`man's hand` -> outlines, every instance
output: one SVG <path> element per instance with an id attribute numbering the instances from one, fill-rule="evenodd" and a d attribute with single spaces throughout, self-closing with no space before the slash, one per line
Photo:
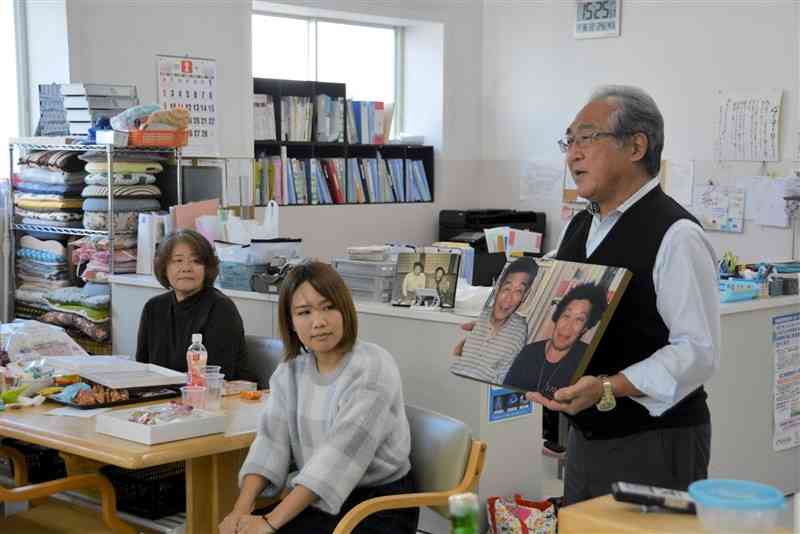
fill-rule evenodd
<path id="1" fill-rule="evenodd" d="M 462 355 L 465 339 L 461 339 L 454 348 L 452 354 L 454 356 L 459 357 Z M 461 329 L 468 332 L 473 330 L 477 322 L 473 321 L 471 322 L 462 324 Z"/>
<path id="2" fill-rule="evenodd" d="M 582 376 L 574 385 L 559 389 L 555 392 L 553 400 L 544 397 L 541 393 L 535 392 L 530 392 L 526 393 L 526 399 L 537 403 L 553 411 L 564 412 L 570 415 L 574 415 L 584 410 L 593 406 L 599 401 L 603 394 L 603 388 L 602 383 L 597 377 L 591 376 Z"/>

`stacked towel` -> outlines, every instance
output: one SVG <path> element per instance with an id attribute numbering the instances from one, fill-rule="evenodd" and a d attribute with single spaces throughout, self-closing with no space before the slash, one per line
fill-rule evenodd
<path id="1" fill-rule="evenodd" d="M 51 311 L 39 317 L 39 321 L 58 325 L 64 327 L 73 334 L 80 334 L 94 341 L 101 342 L 108 341 L 110 334 L 110 288 L 106 285 L 87 284 L 84 288 L 68 287 L 49 292 L 45 298 Z M 98 286 L 102 288 L 98 293 Z"/>
<path id="2" fill-rule="evenodd" d="M 72 253 L 72 262 L 77 265 L 82 279 L 88 282 L 107 284 L 110 270 L 111 252 L 108 245 L 108 238 L 100 236 L 88 236 L 72 243 L 76 247 Z M 137 244 L 136 238 L 132 236 L 117 236 L 114 242 L 114 268 L 116 273 L 136 273 Z"/>
<path id="3" fill-rule="evenodd" d="M 54 151 L 34 151 L 20 157 L 20 176 L 14 180 L 14 199 L 17 215 L 23 223 L 51 226 L 79 226 L 82 218 L 82 204 L 80 196 L 86 174 L 83 169 L 84 162 L 79 159 L 77 152 Z"/>
<path id="4" fill-rule="evenodd" d="M 16 274 L 17 280 L 15 292 L 15 302 L 17 309 L 17 316 L 30 318 L 38 316 L 46 312 L 49 308 L 46 298 L 51 291 L 59 289 L 69 285 L 69 280 L 65 245 L 55 241 L 45 241 L 27 235 L 20 238 L 20 244 L 16 252 Z"/>

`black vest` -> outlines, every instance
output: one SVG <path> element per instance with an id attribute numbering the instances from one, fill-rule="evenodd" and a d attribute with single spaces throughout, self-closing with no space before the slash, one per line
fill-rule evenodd
<path id="1" fill-rule="evenodd" d="M 586 244 L 592 220 L 591 212 L 585 211 L 575 216 L 567 228 L 556 257 L 561 260 L 627 268 L 633 276 L 585 372 L 588 375 L 613 375 L 632 365 L 645 359 L 668 343 L 669 332 L 657 310 L 655 289 L 652 276 L 657 254 L 663 238 L 670 226 L 678 220 L 687 219 L 699 224 L 692 215 L 657 186 L 625 211 L 602 242 L 587 259 Z M 590 439 L 605 439 L 623 436 L 651 429 L 698 425 L 710 422 L 705 390 L 701 386 L 659 417 L 652 417 L 642 405 L 627 397 L 617 399 L 617 407 L 609 412 L 600 412 L 593 406 L 569 419 Z"/>

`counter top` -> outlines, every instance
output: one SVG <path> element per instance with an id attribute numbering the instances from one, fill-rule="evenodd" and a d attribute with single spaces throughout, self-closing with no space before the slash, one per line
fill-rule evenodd
<path id="1" fill-rule="evenodd" d="M 356 301 L 357 311 L 372 314 L 446 323 L 459 324 L 475 320 L 474 317 L 446 310 L 438 311 L 426 311 L 394 306 L 384 303 Z M 720 304 L 720 314 L 721 316 L 758 310 L 790 306 L 796 306 L 800 312 L 800 296 L 794 295 Z M 152 275 L 125 274 L 111 276 L 111 284 L 117 284 L 159 289 L 164 289 Z M 225 294 L 232 298 L 264 301 L 277 303 L 279 295 L 219 288 Z"/>
<path id="2" fill-rule="evenodd" d="M 407 319 L 455 324 L 459 325 L 477 319 L 474 317 L 460 314 L 447 310 L 430 311 L 393 306 L 389 304 L 377 302 L 355 301 L 357 312 L 394 317 L 401 317 Z M 153 275 L 128 274 L 111 276 L 110 280 L 112 284 L 133 286 L 162 290 L 164 289 Z M 277 303 L 279 295 L 229 289 L 225 288 L 217 288 L 232 299 L 256 300 Z"/>

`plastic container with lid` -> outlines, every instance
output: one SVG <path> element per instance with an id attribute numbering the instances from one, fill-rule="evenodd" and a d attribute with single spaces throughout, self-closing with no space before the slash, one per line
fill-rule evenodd
<path id="1" fill-rule="evenodd" d="M 396 262 L 390 261 L 365 261 L 353 260 L 345 258 L 334 258 L 332 261 L 334 268 L 342 275 L 369 276 L 391 277 L 395 275 Z"/>
<path id="2" fill-rule="evenodd" d="M 717 533 L 735 533 L 768 532 L 775 527 L 781 511 L 785 505 L 784 495 L 776 488 L 765 484 L 740 480 L 710 479 L 693 482 L 688 489 L 689 494 L 695 503 L 698 515 L 705 529 Z"/>

